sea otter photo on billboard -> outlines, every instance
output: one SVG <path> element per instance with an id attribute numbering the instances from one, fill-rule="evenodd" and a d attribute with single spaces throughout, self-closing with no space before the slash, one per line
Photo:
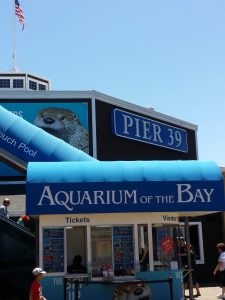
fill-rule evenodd
<path id="1" fill-rule="evenodd" d="M 68 109 L 55 107 L 47 107 L 49 108 L 44 108 L 38 111 L 34 120 L 34 125 L 63 140 L 73 146 L 89 154 L 89 136 L 88 131 L 85 127 L 81 122 L 78 115 L 72 111 Z"/>

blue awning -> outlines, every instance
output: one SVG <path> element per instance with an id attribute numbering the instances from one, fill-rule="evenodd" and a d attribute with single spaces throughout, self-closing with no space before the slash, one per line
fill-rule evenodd
<path id="1" fill-rule="evenodd" d="M 0 155 L 13 163 L 23 169 L 26 169 L 27 163 L 31 161 L 44 161 L 42 162 L 51 161 L 94 161 L 95 159 L 78 149 L 72 146 L 28 122 L 21 117 L 17 116 L 0 106 Z"/>
<path id="2" fill-rule="evenodd" d="M 29 163 L 27 173 L 27 191 L 26 208 L 27 214 L 33 215 L 52 214 L 108 213 L 131 212 L 178 212 L 184 215 L 201 214 L 208 212 L 225 211 L 225 203 L 224 194 L 223 177 L 219 168 L 215 162 L 211 161 L 128 161 L 106 162 L 95 161 L 93 162 L 83 162 Z"/>

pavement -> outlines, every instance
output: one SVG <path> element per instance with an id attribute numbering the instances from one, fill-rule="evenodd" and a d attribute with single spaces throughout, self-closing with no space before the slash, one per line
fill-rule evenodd
<path id="1" fill-rule="evenodd" d="M 201 296 L 197 297 L 192 298 L 194 299 L 201 300 L 212 300 L 217 299 L 217 295 L 221 294 L 221 288 L 218 286 L 209 286 L 207 287 L 200 287 Z M 188 295 L 188 290 L 185 291 L 185 296 Z M 194 288 L 194 297 L 196 292 Z M 186 299 L 191 299 L 187 297 Z"/>

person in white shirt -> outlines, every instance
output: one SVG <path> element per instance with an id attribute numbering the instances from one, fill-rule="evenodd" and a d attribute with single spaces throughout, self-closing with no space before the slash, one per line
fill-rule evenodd
<path id="1" fill-rule="evenodd" d="M 219 270 L 221 274 L 221 282 L 222 290 L 222 294 L 217 296 L 218 299 L 225 299 L 225 245 L 224 243 L 220 243 L 216 245 L 216 247 L 219 253 L 219 256 L 218 263 L 213 272 L 214 276 L 216 275 Z"/>
<path id="2" fill-rule="evenodd" d="M 0 207 L 0 215 L 2 215 L 6 217 L 7 218 L 9 218 L 8 209 L 9 204 L 10 206 L 10 200 L 9 198 L 5 198 L 3 201 L 3 203 Z"/>

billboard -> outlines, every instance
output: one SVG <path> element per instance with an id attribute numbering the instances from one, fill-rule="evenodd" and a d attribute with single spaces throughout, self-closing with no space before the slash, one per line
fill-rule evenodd
<path id="1" fill-rule="evenodd" d="M 23 102 L 17 103 L 13 102 L 7 103 L 6 102 L 0 103 L 4 108 L 27 121 L 49 133 L 56 137 L 61 139 L 72 146 L 88 154 L 92 154 L 92 150 L 90 134 L 90 118 L 88 101 L 80 100 L 72 102 L 65 102 L 61 99 L 60 102 L 53 102 L 48 100 L 48 102 Z M 22 176 L 23 174 L 11 167 L 1 162 L 0 169 L 0 177 L 13 177 Z M 0 137 L 4 138 L 4 133 L 0 131 Z M 41 144 L 44 141 L 40 141 Z"/>

